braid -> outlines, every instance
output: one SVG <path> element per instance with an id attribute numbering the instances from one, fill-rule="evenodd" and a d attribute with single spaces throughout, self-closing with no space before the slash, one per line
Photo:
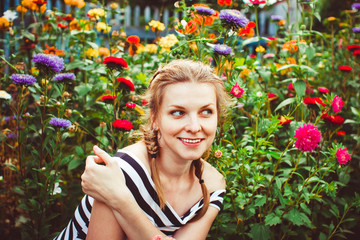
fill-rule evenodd
<path id="1" fill-rule="evenodd" d="M 191 221 L 195 221 L 201 218 L 206 212 L 209 206 L 210 200 L 210 198 L 208 190 L 202 178 L 202 176 L 204 168 L 204 164 L 202 160 L 200 159 L 192 161 L 192 164 L 195 169 L 195 176 L 199 179 L 199 183 L 200 183 L 203 195 L 203 206 L 200 211 Z"/>
<path id="2" fill-rule="evenodd" d="M 144 136 L 144 141 L 147 148 L 147 150 L 150 155 L 150 162 L 151 176 L 154 182 L 156 190 L 157 191 L 160 203 L 160 208 L 164 208 L 165 204 L 165 199 L 162 188 L 158 170 L 156 164 L 156 158 L 159 152 L 158 137 L 157 139 L 158 133 L 158 131 L 154 131 L 154 130 L 147 131 L 143 130 Z"/>

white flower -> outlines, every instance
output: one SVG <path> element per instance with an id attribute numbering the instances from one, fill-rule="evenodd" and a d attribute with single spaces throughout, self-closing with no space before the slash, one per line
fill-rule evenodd
<path id="1" fill-rule="evenodd" d="M 0 90 L 0 99 L 4 99 L 7 100 L 11 99 L 11 95 L 5 91 L 4 90 Z"/>
<path id="2" fill-rule="evenodd" d="M 262 91 L 261 93 L 260 91 L 256 93 L 257 98 L 258 97 L 262 97 L 263 96 Z"/>
<path id="3" fill-rule="evenodd" d="M 59 183 L 57 181 L 54 185 L 54 189 L 51 195 L 55 195 L 59 193 L 59 195 L 62 191 L 63 190 L 59 187 Z"/>
<path id="4" fill-rule="evenodd" d="M 17 17 L 17 13 L 16 11 L 8 10 L 4 12 L 3 15 L 9 22 L 13 22 Z"/>

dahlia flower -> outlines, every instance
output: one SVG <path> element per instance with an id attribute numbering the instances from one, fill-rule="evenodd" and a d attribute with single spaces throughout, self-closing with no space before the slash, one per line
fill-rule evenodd
<path id="1" fill-rule="evenodd" d="M 345 103 L 344 102 L 342 99 L 342 97 L 338 97 L 336 94 L 331 104 L 333 112 L 335 113 L 340 112 Z"/>
<path id="2" fill-rule="evenodd" d="M 298 140 L 295 141 L 295 146 L 300 150 L 306 152 L 308 151 L 311 152 L 318 146 L 320 141 L 321 141 L 321 133 L 318 129 L 317 127 L 312 124 L 304 124 L 303 126 L 298 128 L 295 133 L 294 137 Z"/>
<path id="3" fill-rule="evenodd" d="M 338 161 L 340 165 L 346 164 L 347 162 L 351 160 L 351 156 L 348 152 L 346 147 L 342 147 L 337 150 L 336 155 Z"/>

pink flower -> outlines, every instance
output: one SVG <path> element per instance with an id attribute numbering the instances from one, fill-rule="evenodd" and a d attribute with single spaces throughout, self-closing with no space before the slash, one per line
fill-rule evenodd
<path id="1" fill-rule="evenodd" d="M 239 98 L 243 95 L 244 91 L 244 89 L 240 87 L 236 82 L 232 87 L 231 91 L 229 92 L 232 93 L 235 97 Z"/>
<path id="2" fill-rule="evenodd" d="M 293 84 L 294 83 L 290 83 L 288 86 L 288 90 L 293 91 L 295 91 Z"/>
<path id="3" fill-rule="evenodd" d="M 129 103 L 126 103 L 126 106 L 129 108 L 135 108 L 136 106 L 136 104 L 131 102 L 127 102 Z"/>
<path id="4" fill-rule="evenodd" d="M 298 128 L 295 133 L 294 137 L 297 138 L 295 145 L 299 150 L 312 152 L 318 145 L 321 140 L 321 133 L 318 129 L 317 127 L 312 124 L 304 124 L 303 126 Z"/>
<path id="5" fill-rule="evenodd" d="M 344 103 L 341 97 L 338 97 L 336 94 L 333 100 L 331 105 L 332 107 L 333 112 L 336 113 L 341 111 L 341 109 L 344 105 Z"/>
<path id="6" fill-rule="evenodd" d="M 337 150 L 336 155 L 338 161 L 340 165 L 346 164 L 351 158 L 351 156 L 348 152 L 346 147 L 342 147 Z"/>
<path id="7" fill-rule="evenodd" d="M 127 131 L 132 129 L 133 128 L 133 124 L 130 121 L 126 120 L 118 119 L 116 120 L 112 123 L 113 127 L 114 127 L 121 130 L 125 130 Z"/>
<path id="8" fill-rule="evenodd" d="M 216 158 L 220 158 L 222 155 L 222 151 L 220 150 L 216 150 L 214 154 Z"/>
<path id="9" fill-rule="evenodd" d="M 318 87 L 319 92 L 322 93 L 329 93 L 329 90 L 327 88 L 323 87 Z"/>

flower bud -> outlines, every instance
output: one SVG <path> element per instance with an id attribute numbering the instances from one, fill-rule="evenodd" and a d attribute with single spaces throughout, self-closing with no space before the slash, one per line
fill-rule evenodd
<path id="1" fill-rule="evenodd" d="M 72 113 L 72 109 L 66 109 L 65 114 L 66 117 L 70 117 Z"/>
<path id="2" fill-rule="evenodd" d="M 106 127 L 106 122 L 100 122 L 99 126 L 102 128 Z"/>

